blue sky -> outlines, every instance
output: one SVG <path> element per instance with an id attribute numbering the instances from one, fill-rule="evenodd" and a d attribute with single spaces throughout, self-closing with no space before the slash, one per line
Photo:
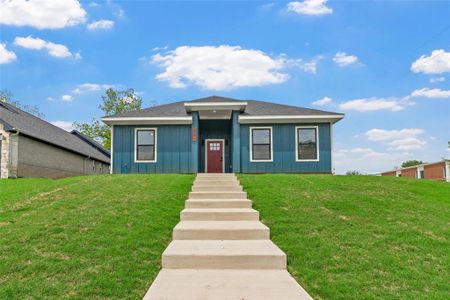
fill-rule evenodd
<path id="1" fill-rule="evenodd" d="M 346 113 L 346 118 L 334 127 L 334 156 L 336 172 L 356 169 L 365 172 L 375 172 L 393 168 L 409 158 L 434 162 L 450 155 L 447 144 L 450 139 L 450 5 L 447 1 L 336 1 L 314 0 L 287 2 L 231 1 L 227 2 L 207 1 L 192 2 L 186 1 L 66 1 L 56 6 L 54 1 L 2 1 L 0 5 L 0 87 L 11 91 L 17 100 L 40 107 L 47 120 L 65 127 L 74 121 L 83 122 L 102 116 L 98 106 L 104 89 L 110 86 L 118 88 L 133 88 L 144 98 L 144 106 L 197 98 L 210 95 L 262 100 Z"/>

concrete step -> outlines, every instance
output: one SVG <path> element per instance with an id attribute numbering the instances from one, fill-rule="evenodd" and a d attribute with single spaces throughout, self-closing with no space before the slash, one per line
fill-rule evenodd
<path id="1" fill-rule="evenodd" d="M 188 199 L 185 203 L 185 208 L 252 208 L 252 201 L 245 199 Z"/>
<path id="2" fill-rule="evenodd" d="M 211 181 L 194 181 L 193 186 L 197 187 L 204 186 L 241 186 L 239 182 L 237 181 L 227 181 L 213 180 Z"/>
<path id="3" fill-rule="evenodd" d="M 183 221 L 259 221 L 259 212 L 251 208 L 213 208 L 209 209 L 205 208 L 185 208 L 181 213 L 180 219 Z"/>
<path id="4" fill-rule="evenodd" d="M 235 185 L 229 186 L 216 185 L 204 186 L 195 186 L 195 184 L 192 188 L 192 191 L 235 191 L 243 191 L 242 186 Z"/>
<path id="5" fill-rule="evenodd" d="M 182 221 L 176 225 L 173 231 L 173 239 L 176 240 L 262 240 L 260 239 L 266 240 L 270 239 L 270 229 L 259 221 Z"/>
<path id="6" fill-rule="evenodd" d="M 220 177 L 227 178 L 231 177 L 233 178 L 237 178 L 234 173 L 198 173 L 196 177 L 198 178 L 213 177 Z"/>
<path id="7" fill-rule="evenodd" d="M 162 267 L 172 269 L 286 269 L 286 256 L 271 240 L 175 240 L 171 242 L 162 255 Z"/>
<path id="8" fill-rule="evenodd" d="M 162 269 L 143 299 L 146 300 L 195 300 L 203 299 L 214 300 L 228 300 L 232 299 L 243 300 L 313 300 L 308 294 L 295 280 L 286 270 L 214 270 L 172 269 Z"/>
<path id="9" fill-rule="evenodd" d="M 193 192 L 189 192 L 189 199 L 247 199 L 247 193 L 245 192 L 239 191 L 231 192 L 204 192 L 197 191 Z"/>
<path id="10" fill-rule="evenodd" d="M 217 176 L 203 177 L 199 177 L 197 176 L 195 180 L 196 181 L 215 181 L 232 182 L 238 182 L 238 180 L 234 177 L 221 177 Z"/>

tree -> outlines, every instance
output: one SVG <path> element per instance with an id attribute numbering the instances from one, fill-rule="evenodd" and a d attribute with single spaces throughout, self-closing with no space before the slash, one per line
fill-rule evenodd
<path id="1" fill-rule="evenodd" d="M 34 105 L 24 105 L 19 102 L 21 101 L 13 100 L 13 95 L 10 91 L 6 90 L 0 90 L 0 102 L 4 102 L 14 106 L 24 111 L 43 119 L 46 118 L 44 114 L 40 112 L 39 107 L 38 107 Z"/>
<path id="2" fill-rule="evenodd" d="M 356 175 L 354 176 L 359 175 L 363 175 L 363 174 L 356 170 L 350 170 L 346 172 L 346 175 Z"/>
<path id="3" fill-rule="evenodd" d="M 409 160 L 404 162 L 403 162 L 401 166 L 403 168 L 410 167 L 422 164 L 424 163 L 423 161 L 415 160 Z"/>
<path id="4" fill-rule="evenodd" d="M 112 116 L 114 115 L 141 109 L 142 103 L 142 98 L 137 95 L 132 88 L 121 91 L 117 91 L 111 88 L 109 88 L 102 97 L 103 103 L 98 106 L 103 112 L 105 116 Z M 101 121 L 94 118 L 91 123 L 74 123 L 74 127 L 83 134 L 92 138 L 103 145 L 107 149 L 111 149 L 111 139 L 109 126 L 102 123 Z"/>

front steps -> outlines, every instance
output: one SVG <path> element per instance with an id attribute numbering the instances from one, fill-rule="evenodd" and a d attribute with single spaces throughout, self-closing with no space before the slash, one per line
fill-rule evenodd
<path id="1" fill-rule="evenodd" d="M 312 299 L 290 275 L 286 270 L 287 260 L 286 255 L 271 241 L 269 228 L 259 221 L 259 212 L 252 208 L 252 203 L 247 197 L 234 174 L 198 174 L 184 209 L 180 214 L 180 221 L 173 230 L 173 239 L 162 255 L 162 270 L 143 299 L 246 299 Z"/>
<path id="2" fill-rule="evenodd" d="M 164 252 L 162 258 L 162 262 L 163 268 L 174 269 L 286 269 L 286 255 L 276 246 L 269 240 L 174 240 L 167 248 Z"/>
<path id="3" fill-rule="evenodd" d="M 244 199 L 195 199 L 193 200 L 187 200 L 185 204 L 186 209 L 193 208 L 252 208 L 252 203 L 250 200 Z"/>
<path id="4" fill-rule="evenodd" d="M 173 240 L 266 240 L 270 239 L 270 235 L 269 228 L 260 222 L 258 221 L 235 221 L 231 222 L 227 221 L 182 221 L 174 228 L 173 235 Z"/>
<path id="5" fill-rule="evenodd" d="M 152 285 L 149 292 L 144 299 L 161 299 L 216 300 L 288 300 L 313 299 L 298 284 L 286 270 L 218 270 L 180 269 L 162 269 Z"/>
<path id="6" fill-rule="evenodd" d="M 243 221 L 245 220 L 250 221 L 255 220 L 259 220 L 259 212 L 251 208 L 185 208 L 181 213 L 181 221 L 190 221 L 194 220 L 201 221 Z"/>

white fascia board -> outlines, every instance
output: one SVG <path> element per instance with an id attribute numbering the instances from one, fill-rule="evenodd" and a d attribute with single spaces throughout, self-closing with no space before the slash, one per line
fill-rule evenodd
<path id="1" fill-rule="evenodd" d="M 311 123 L 326 122 L 335 123 L 344 118 L 344 115 L 317 115 L 295 116 L 296 115 L 290 116 L 285 116 L 282 115 L 278 116 L 239 116 L 239 123 L 244 124 L 253 124 L 276 123 Z"/>
<path id="2" fill-rule="evenodd" d="M 185 107 L 188 112 L 192 111 L 211 110 L 237 110 L 244 111 L 246 106 L 247 106 L 247 102 L 197 102 L 195 103 L 189 102 L 184 104 Z"/>
<path id="3" fill-rule="evenodd" d="M 157 125 L 162 124 L 160 125 L 171 124 L 192 124 L 192 117 L 187 117 L 119 117 L 115 118 L 113 117 L 109 118 L 107 117 L 102 119 L 103 122 L 108 125 Z"/>

